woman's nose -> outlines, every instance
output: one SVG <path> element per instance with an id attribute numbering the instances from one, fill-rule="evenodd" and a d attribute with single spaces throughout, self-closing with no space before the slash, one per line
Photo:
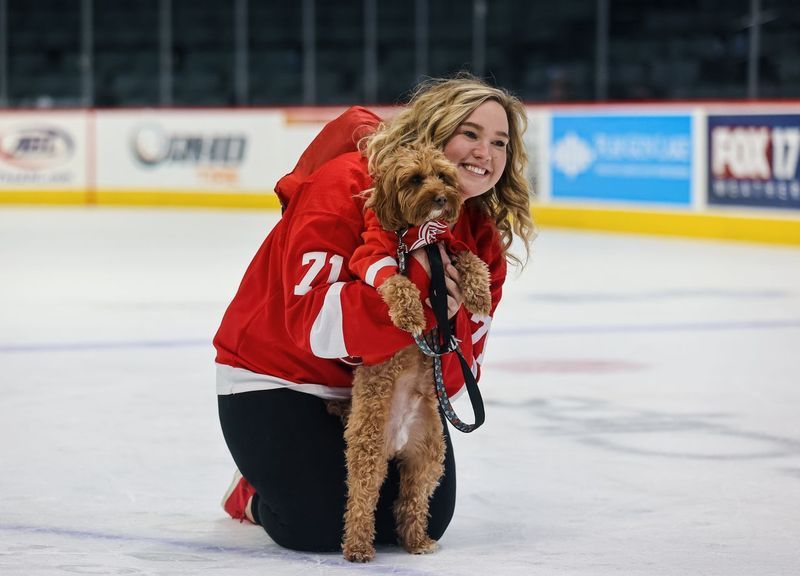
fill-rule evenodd
<path id="1" fill-rule="evenodd" d="M 489 157 L 489 148 L 488 143 L 482 141 L 478 141 L 475 145 L 473 152 L 476 158 L 484 159 Z"/>

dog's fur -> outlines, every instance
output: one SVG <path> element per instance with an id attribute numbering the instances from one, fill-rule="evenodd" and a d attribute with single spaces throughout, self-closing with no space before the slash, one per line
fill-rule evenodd
<path id="1" fill-rule="evenodd" d="M 345 430 L 348 494 L 342 547 L 345 559 L 364 563 L 374 557 L 375 511 L 381 486 L 386 476 L 389 460 L 396 457 L 400 472 L 400 488 L 394 511 L 399 541 L 408 552 L 416 554 L 433 552 L 437 544 L 427 534 L 429 500 L 443 473 L 445 450 L 443 431 L 434 388 L 432 361 L 411 345 L 382 364 L 357 368 L 354 375 L 352 400 Z M 453 222 L 457 219 L 461 206 L 456 169 L 438 149 L 430 147 L 404 147 L 397 152 L 389 169 L 374 178 L 375 187 L 367 202 L 385 229 L 394 230 L 436 219 Z M 419 290 L 405 276 L 395 275 L 386 280 L 379 289 L 395 325 L 413 334 L 421 334 L 426 326 Z M 466 252 L 457 255 L 454 264 L 459 272 L 465 308 L 474 313 L 489 314 L 491 303 L 488 266 L 473 254 Z"/>

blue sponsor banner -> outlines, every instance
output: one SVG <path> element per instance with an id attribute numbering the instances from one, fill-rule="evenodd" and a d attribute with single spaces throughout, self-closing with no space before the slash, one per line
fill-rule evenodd
<path id="1" fill-rule="evenodd" d="M 564 198 L 677 204 L 688 205 L 691 201 L 692 157 L 692 120 L 690 115 L 555 115 L 552 120 L 551 143 L 551 181 L 553 198 Z"/>
<path id="2" fill-rule="evenodd" d="M 800 146 L 800 114 L 784 114 L 780 115 L 708 115 L 708 203 L 718 205 L 758 206 L 764 207 L 800 209 L 800 176 L 799 172 Z"/>

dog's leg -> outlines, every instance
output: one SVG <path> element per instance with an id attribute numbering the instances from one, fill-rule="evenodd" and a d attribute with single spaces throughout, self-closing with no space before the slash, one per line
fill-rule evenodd
<path id="1" fill-rule="evenodd" d="M 357 369 L 354 377 L 352 406 L 345 433 L 348 495 L 345 516 L 345 526 L 342 546 L 344 557 L 351 562 L 366 562 L 374 558 L 375 512 L 381 486 L 387 473 L 387 459 L 385 451 L 385 430 L 394 379 L 388 370 L 381 370 L 386 364 L 362 368 Z"/>
<path id="2" fill-rule="evenodd" d="M 487 316 L 491 310 L 490 273 L 488 267 L 479 257 L 470 252 L 466 251 L 458 254 L 454 265 L 460 274 L 460 284 L 464 300 L 464 306 L 471 312 Z"/>
<path id="3" fill-rule="evenodd" d="M 420 335 L 425 327 L 425 317 L 420 297 L 419 289 L 406 277 L 398 274 L 390 277 L 379 287 L 378 291 L 389 308 L 389 315 L 395 326 L 414 335 Z"/>
<path id="4" fill-rule="evenodd" d="M 437 410 L 435 397 L 427 394 L 422 405 L 424 427 L 418 440 L 409 443 L 400 458 L 400 492 L 394 507 L 395 520 L 401 544 L 411 554 L 421 554 L 433 552 L 437 545 L 427 534 L 429 505 L 430 498 L 440 481 L 444 471 L 445 445 L 441 421 Z"/>

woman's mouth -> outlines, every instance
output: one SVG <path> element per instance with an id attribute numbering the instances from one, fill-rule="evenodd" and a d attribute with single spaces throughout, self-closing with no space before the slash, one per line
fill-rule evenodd
<path id="1" fill-rule="evenodd" d="M 485 176 L 489 171 L 485 168 L 484 168 L 470 164 L 465 164 L 461 165 L 465 170 L 475 175 L 480 176 Z"/>

